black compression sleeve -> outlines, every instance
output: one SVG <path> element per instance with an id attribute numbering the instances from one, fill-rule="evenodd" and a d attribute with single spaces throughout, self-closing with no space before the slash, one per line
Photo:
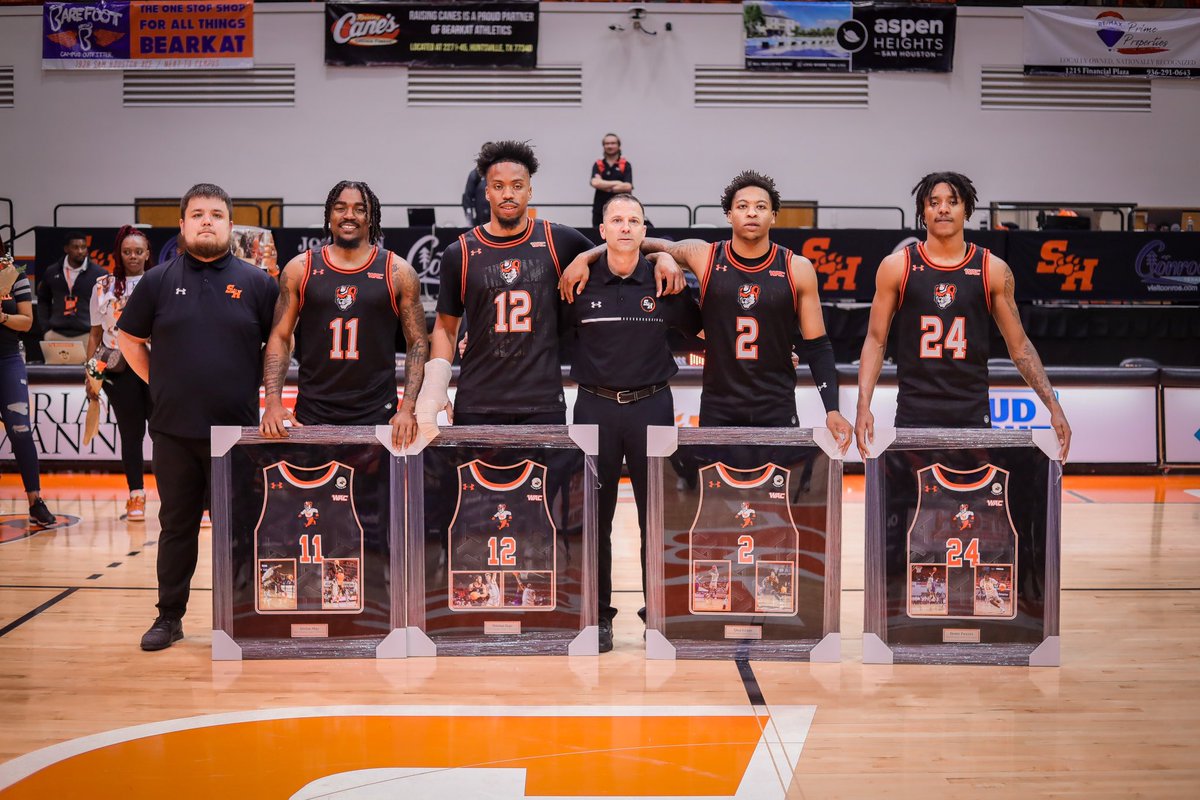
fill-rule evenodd
<path id="1" fill-rule="evenodd" d="M 804 356 L 809 366 L 815 384 L 827 413 L 839 410 L 839 400 L 838 379 L 833 349 L 829 337 L 825 335 L 811 340 L 805 339 L 802 346 Z"/>

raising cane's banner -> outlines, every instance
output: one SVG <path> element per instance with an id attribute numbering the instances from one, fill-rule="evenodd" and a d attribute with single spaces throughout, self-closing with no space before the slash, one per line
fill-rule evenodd
<path id="1" fill-rule="evenodd" d="M 43 5 L 43 69 L 245 69 L 253 66 L 253 2 L 139 2 L 103 0 L 91 3 L 70 3 L 48 2 Z"/>
<path id="2" fill-rule="evenodd" d="M 532 68 L 536 66 L 539 8 L 536 0 L 508 0 L 504 2 L 485 2 L 481 0 L 447 0 L 443 2 L 380 2 L 326 3 L 325 64 L 342 66 L 393 65 L 428 67 L 497 67 Z"/>
<path id="3" fill-rule="evenodd" d="M 1200 78 L 1200 18 L 1194 10 L 1066 7 L 1028 7 L 1024 8 L 1024 74 L 1083 76 Z"/>

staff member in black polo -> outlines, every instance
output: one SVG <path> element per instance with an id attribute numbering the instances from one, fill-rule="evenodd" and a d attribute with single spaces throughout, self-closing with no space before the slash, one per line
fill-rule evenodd
<path id="1" fill-rule="evenodd" d="M 181 620 L 185 612 L 197 559 L 199 530 L 210 473 L 210 425 L 257 426 L 263 349 L 270 330 L 278 287 L 267 273 L 234 257 L 230 252 L 232 201 L 224 190 L 212 184 L 197 184 L 181 200 L 180 256 L 146 273 L 130 297 L 118 323 L 118 343 L 131 368 L 148 383 L 153 404 L 149 425 L 154 447 L 153 465 L 161 503 L 157 571 L 159 588 L 158 617 L 141 639 L 142 650 L 162 650 L 183 637 Z"/>
<path id="2" fill-rule="evenodd" d="M 600 652 L 612 650 L 612 563 L 611 533 L 623 460 L 627 463 L 636 501 L 641 538 L 641 556 L 645 589 L 646 503 L 646 426 L 674 424 L 674 407 L 668 381 L 677 371 L 667 340 L 668 327 L 692 336 L 701 329 L 699 310 L 688 293 L 657 297 L 653 267 L 639 251 L 646 231 L 642 204 L 630 194 L 617 194 L 606 203 L 599 229 L 607 249 L 590 268 L 592 279 L 567 312 L 576 338 L 570 377 L 580 386 L 572 417 L 575 423 L 596 424 L 600 427 L 598 460 L 599 590 Z"/>

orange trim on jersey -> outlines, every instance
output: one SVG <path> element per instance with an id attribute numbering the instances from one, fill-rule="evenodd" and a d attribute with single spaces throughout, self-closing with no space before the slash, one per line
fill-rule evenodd
<path id="1" fill-rule="evenodd" d="M 524 235 L 514 241 L 506 243 L 499 243 L 489 239 L 482 226 L 478 226 L 474 228 L 473 232 L 478 239 L 484 244 L 490 247 L 497 248 L 508 248 L 523 244 L 530 238 L 534 229 L 534 220 L 527 218 L 527 226 Z"/>
<path id="2" fill-rule="evenodd" d="M 305 256 L 305 270 L 300 282 L 299 291 L 299 295 L 298 310 L 302 310 L 304 302 L 306 287 L 308 281 L 311 273 L 312 263 L 312 250 L 307 250 Z"/>
<path id="3" fill-rule="evenodd" d="M 982 479 L 970 484 L 959 484 L 951 482 L 943 473 L 953 473 L 959 475 L 971 474 L 977 470 L 964 471 L 952 469 L 939 464 L 933 464 L 930 469 L 936 481 L 946 489 L 954 491 L 968 491 L 980 488 L 993 480 L 997 471 L 997 467 L 993 465 L 988 465 L 988 470 Z"/>
<path id="4" fill-rule="evenodd" d="M 395 295 L 395 289 L 392 279 L 392 261 L 394 254 L 392 251 L 387 251 L 385 270 L 385 280 L 391 305 L 398 318 L 400 314 Z"/>
<path id="5" fill-rule="evenodd" d="M 499 471 L 510 470 L 520 466 L 519 464 L 506 467 L 492 465 L 477 459 L 469 462 L 468 466 L 477 482 L 488 489 L 497 490 L 508 490 L 514 488 L 524 482 L 528 477 L 534 466 L 534 462 L 526 458 L 524 468 L 519 477 L 508 483 L 494 483 L 487 480 L 480 475 L 477 465 L 481 465 L 489 469 Z"/>
<path id="6" fill-rule="evenodd" d="M 795 283 L 791 265 L 791 261 L 793 253 L 790 249 L 784 248 L 785 272 L 787 280 L 793 299 L 793 307 L 796 312 L 796 317 L 798 322 L 800 317 L 799 296 Z"/>
<path id="7" fill-rule="evenodd" d="M 901 279 L 899 290 L 899 299 L 897 305 L 897 312 L 902 305 L 904 300 L 906 286 L 911 268 L 911 255 L 909 247 L 905 247 L 903 251 L 905 260 L 905 265 Z"/>
<path id="8" fill-rule="evenodd" d="M 924 243 L 918 242 L 916 246 L 920 255 L 926 266 L 942 271 L 955 271 L 961 268 L 972 259 L 977 248 L 975 244 L 968 244 L 965 257 L 959 262 L 952 266 L 940 266 L 934 263 L 925 251 Z"/>
<path id="9" fill-rule="evenodd" d="M 311 480 L 304 480 L 297 477 L 292 473 L 291 469 L 301 469 L 280 461 L 277 465 L 283 478 L 295 486 L 302 488 L 309 488 L 322 485 L 329 480 L 340 465 L 336 461 L 311 469 L 303 469 L 308 472 L 326 469 L 325 473 L 318 478 Z"/>
<path id="10" fill-rule="evenodd" d="M 730 473 L 753 473 L 758 469 L 744 470 L 736 469 L 727 466 L 718 461 L 714 466 L 723 479 L 732 486 L 740 488 L 753 488 L 763 485 L 778 466 L 773 463 L 769 463 L 762 468 L 764 472 L 760 477 L 746 481 L 731 477 Z"/>
<path id="11" fill-rule="evenodd" d="M 992 307 L 990 292 L 989 270 L 990 256 L 990 251 L 984 248 L 983 253 L 982 278 L 984 286 L 984 294 L 987 308 L 989 313 L 991 313 Z"/>
<path id="12" fill-rule="evenodd" d="M 562 271 L 558 257 L 553 243 L 549 221 L 543 219 L 545 239 L 558 275 L 561 277 Z"/>
<path id="13" fill-rule="evenodd" d="M 350 268 L 340 268 L 333 264 L 326 253 L 330 245 L 326 245 L 321 248 L 322 259 L 327 267 L 335 271 L 344 274 L 351 274 L 363 271 L 369 267 L 374 261 L 378 253 L 379 245 L 374 245 L 365 262 L 361 266 Z"/>
<path id="14" fill-rule="evenodd" d="M 735 257 L 732 248 L 732 240 L 724 242 L 724 248 L 727 260 L 738 269 L 747 272 L 758 272 L 766 269 L 773 264 L 779 248 L 777 244 L 772 244 L 771 249 L 768 254 L 762 265 L 755 267 L 749 267 L 739 262 Z"/>
<path id="15" fill-rule="evenodd" d="M 700 300 L 699 304 L 702 309 L 707 288 L 712 273 L 717 251 L 720 245 L 720 242 L 710 243 L 710 254 L 708 262 L 700 288 Z"/>
<path id="16" fill-rule="evenodd" d="M 467 279 L 468 265 L 468 247 L 466 239 L 466 233 L 459 235 L 460 248 L 462 253 L 461 278 L 461 302 L 465 308 L 466 298 Z"/>

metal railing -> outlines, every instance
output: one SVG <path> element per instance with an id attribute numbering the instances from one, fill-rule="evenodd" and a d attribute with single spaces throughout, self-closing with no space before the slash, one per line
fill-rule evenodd
<path id="1" fill-rule="evenodd" d="M 1137 203 L 1060 202 L 995 201 L 989 204 L 990 217 L 993 226 L 997 223 L 999 215 L 1002 211 L 1023 212 L 1046 212 L 1066 209 L 1105 213 L 1115 213 L 1119 219 L 1119 230 L 1133 230 L 1133 221 Z"/>
<path id="2" fill-rule="evenodd" d="M 787 206 L 783 208 L 798 208 L 811 210 L 813 215 L 813 228 L 819 227 L 819 216 L 821 210 L 882 211 L 894 211 L 898 213 L 900 222 L 899 228 L 903 230 L 906 226 L 906 215 L 904 209 L 897 206 L 875 205 L 834 205 L 817 203 L 812 205 L 792 206 Z M 690 223 L 693 227 L 697 224 L 699 213 L 702 209 L 723 209 L 719 204 L 701 204 L 693 207 Z"/>
<path id="3" fill-rule="evenodd" d="M 683 226 L 690 226 L 694 212 L 689 205 L 677 203 L 645 203 L 643 206 L 649 219 L 655 210 L 670 210 L 679 211 L 684 222 Z M 453 209 L 462 213 L 461 202 L 444 203 L 414 202 L 416 203 L 381 203 L 379 208 L 418 209 Z M 286 208 L 324 208 L 324 203 L 286 202 L 269 204 L 266 208 L 268 219 L 272 219 L 278 210 L 281 226 L 286 226 L 285 213 Z M 561 209 L 584 210 L 588 211 L 590 227 L 590 213 L 593 206 L 589 203 L 535 203 L 530 204 L 540 213 L 542 209 Z M 655 223 L 660 227 L 677 227 L 673 225 L 664 225 L 660 222 Z M 451 225 L 441 225 L 441 227 L 454 227 Z M 465 213 L 462 218 L 465 225 Z"/>
<path id="4" fill-rule="evenodd" d="M 87 203 L 61 203 L 54 206 L 52 219 L 54 227 L 61 227 L 59 221 L 59 209 L 86 208 L 160 208 L 164 207 L 171 208 L 178 208 L 178 201 L 155 201 L 149 200 L 136 202 L 109 202 Z M 234 209 L 254 209 L 257 216 L 257 225 L 263 228 L 263 207 L 255 203 L 240 203 L 234 200 L 232 204 Z"/>

